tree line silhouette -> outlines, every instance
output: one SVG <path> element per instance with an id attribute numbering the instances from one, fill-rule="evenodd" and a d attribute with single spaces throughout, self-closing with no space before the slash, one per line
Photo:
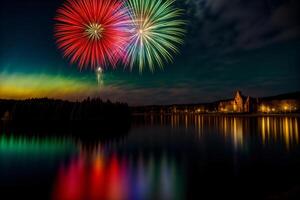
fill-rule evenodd
<path id="1" fill-rule="evenodd" d="M 14 100 L 0 100 L 0 115 L 3 119 L 12 120 L 86 120 L 109 121 L 113 121 L 124 120 L 130 117 L 130 111 L 129 106 L 125 103 L 118 103 L 120 102 L 112 103 L 110 100 L 104 101 L 98 98 L 94 99 L 87 98 L 81 102 L 74 102 L 44 98 L 42 99 Z"/>
<path id="2" fill-rule="evenodd" d="M 123 136 L 127 134 L 130 128 L 131 120 L 131 114 L 129 106 L 125 103 L 118 102 L 114 103 L 108 100 L 104 101 L 98 98 L 94 99 L 87 98 L 81 102 L 73 102 L 62 100 L 57 100 L 44 98 L 42 99 L 14 100 L 0 100 L 0 132 L 3 133 L 24 134 L 28 135 L 38 133 L 38 135 L 51 135 L 58 134 L 59 136 L 73 134 L 71 135 L 78 136 L 81 140 L 94 141 L 101 139 Z"/>

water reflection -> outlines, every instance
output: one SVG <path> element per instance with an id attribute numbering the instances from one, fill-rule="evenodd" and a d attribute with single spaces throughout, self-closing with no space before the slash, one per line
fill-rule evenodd
<path id="1" fill-rule="evenodd" d="M 127 199 L 183 199 L 183 179 L 179 171 L 176 161 L 167 155 L 163 155 L 159 158 L 152 156 L 145 157 L 141 154 L 136 157 L 132 155 L 118 155 L 113 152 L 107 152 L 102 148 L 97 148 L 91 154 L 87 151 L 81 152 L 79 156 L 75 158 L 66 166 L 62 166 L 59 171 L 54 190 L 53 199 L 62 200 L 70 199 L 74 200 L 79 199 Z"/>
<path id="2" fill-rule="evenodd" d="M 181 128 L 188 129 L 189 133 L 193 128 L 199 139 L 200 139 L 206 136 L 218 133 L 223 137 L 225 141 L 230 141 L 235 150 L 241 150 L 245 149 L 250 141 L 250 138 L 258 137 L 260 141 L 255 141 L 256 143 L 261 141 L 262 146 L 266 146 L 276 144 L 280 144 L 284 146 L 286 150 L 296 146 L 299 142 L 299 126 L 297 117 L 272 116 L 258 117 L 247 117 L 211 115 L 192 115 L 188 114 L 182 115 L 177 115 L 175 114 L 166 116 L 162 120 L 162 116 L 160 116 L 158 121 L 155 116 L 151 116 L 151 125 L 157 125 L 164 126 L 168 123 L 172 129 L 177 130 Z M 147 125 L 147 117 L 145 117 L 145 122 Z"/>
<path id="3" fill-rule="evenodd" d="M 0 193 L 10 199 L 32 199 L 34 195 L 36 199 L 46 199 L 49 188 L 52 183 L 51 179 L 56 173 L 56 169 L 59 163 L 68 160 L 70 156 L 75 155 L 78 150 L 76 144 L 70 138 L 46 137 L 38 137 L 2 134 L 0 137 Z M 30 194 L 27 197 L 26 194 Z"/>
<path id="4" fill-rule="evenodd" d="M 258 125 L 259 132 L 261 135 L 263 145 L 271 144 L 276 143 L 284 143 L 285 147 L 289 150 L 292 147 L 298 144 L 299 144 L 299 137 L 298 126 L 299 126 L 298 122 L 298 118 L 280 117 L 263 117 L 258 120 L 259 127 Z"/>
<path id="5" fill-rule="evenodd" d="M 99 142 L 93 138 L 88 140 L 76 139 L 72 136 L 60 137 L 41 137 L 4 134 L 0 135 L 0 192 L 3 186 L 11 186 L 15 190 L 26 187 L 30 194 L 40 190 L 42 194 L 38 199 L 58 199 L 68 200 L 85 199 L 181 199 L 197 199 L 206 195 L 223 195 L 222 191 L 229 196 L 234 195 L 238 196 L 242 193 L 253 194 L 252 199 L 262 194 L 260 188 L 264 188 L 268 193 L 273 194 L 274 190 L 285 190 L 289 188 L 280 188 L 292 179 L 299 180 L 299 126 L 297 117 L 242 117 L 232 116 L 188 115 L 157 115 L 147 116 L 134 123 L 128 135 L 117 139 L 109 139 Z M 254 181 L 261 180 L 254 185 L 250 185 L 249 179 Z M 226 180 L 233 180 L 238 184 L 231 184 Z M 232 188 L 237 188 L 233 192 Z"/>
<path id="6" fill-rule="evenodd" d="M 64 153 L 68 153 L 72 152 L 77 149 L 76 148 L 76 147 L 72 140 L 71 140 L 67 138 L 41 138 L 37 137 L 15 136 L 11 135 L 9 136 L 5 135 L 1 135 L 0 138 L 0 154 L 1 156 L 13 154 L 26 155 L 30 157 L 34 155 L 46 155 L 44 154 L 51 155 L 49 154 L 56 155 L 60 155 Z"/>

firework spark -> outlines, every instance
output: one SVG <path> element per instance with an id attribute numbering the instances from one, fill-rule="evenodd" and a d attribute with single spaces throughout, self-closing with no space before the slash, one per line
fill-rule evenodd
<path id="1" fill-rule="evenodd" d="M 97 67 L 95 71 L 97 79 L 97 82 L 99 86 L 102 86 L 104 83 L 103 78 L 104 74 L 103 73 L 103 69 L 101 67 Z"/>
<path id="2" fill-rule="evenodd" d="M 128 32 L 127 28 L 129 24 L 130 20 L 127 9 L 123 2 L 118 0 L 67 0 L 60 9 L 58 9 L 55 19 L 57 23 L 55 26 L 55 38 L 56 36 L 58 46 L 63 52 L 64 57 L 70 58 L 70 63 L 78 63 L 80 68 L 91 66 L 93 69 L 99 66 L 105 66 L 110 65 L 115 66 L 119 59 L 124 56 L 125 45 L 128 43 Z"/>
<path id="3" fill-rule="evenodd" d="M 137 64 L 141 73 L 147 64 L 152 72 L 157 64 L 162 69 L 164 61 L 173 61 L 172 53 L 178 53 L 178 49 L 177 45 L 183 43 L 183 37 L 185 32 L 183 28 L 185 22 L 179 18 L 182 14 L 182 10 L 175 8 L 173 4 L 175 0 L 128 0 L 127 5 L 130 12 L 132 23 L 132 27 L 130 30 L 131 35 L 124 58 L 125 63 L 131 67 L 131 70 Z"/>

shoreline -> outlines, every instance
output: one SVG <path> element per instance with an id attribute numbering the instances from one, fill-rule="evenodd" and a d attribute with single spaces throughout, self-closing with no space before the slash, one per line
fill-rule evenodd
<path id="1" fill-rule="evenodd" d="M 287 114 L 280 113 L 276 114 L 278 113 L 195 113 L 161 113 L 132 113 L 133 118 L 134 117 L 143 116 L 149 116 L 154 115 L 161 116 L 175 116 L 173 115 L 182 116 L 188 115 L 197 116 L 211 116 L 224 117 L 222 116 L 229 117 L 300 117 L 300 113 L 285 113 Z"/>

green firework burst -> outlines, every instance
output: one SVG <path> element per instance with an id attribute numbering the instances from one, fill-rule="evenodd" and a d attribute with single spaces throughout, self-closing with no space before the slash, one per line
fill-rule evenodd
<path id="1" fill-rule="evenodd" d="M 183 15 L 183 10 L 176 8 L 174 5 L 175 0 L 128 0 L 127 5 L 129 8 L 132 21 L 132 27 L 130 30 L 130 40 L 125 57 L 125 63 L 129 65 L 132 68 L 137 65 L 141 73 L 147 65 L 151 71 L 154 71 L 156 65 L 163 69 L 164 62 L 173 62 L 173 53 L 178 53 L 178 45 L 182 44 L 185 32 L 184 26 L 186 22 L 179 18 Z"/>

